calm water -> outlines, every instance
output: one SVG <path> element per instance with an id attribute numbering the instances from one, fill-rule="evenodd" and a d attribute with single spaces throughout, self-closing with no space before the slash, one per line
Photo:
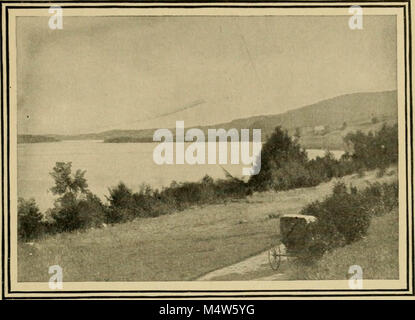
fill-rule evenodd
<path id="1" fill-rule="evenodd" d="M 18 197 L 34 198 L 42 211 L 52 207 L 54 197 L 48 189 L 53 186 L 53 180 L 49 174 L 56 162 L 72 162 L 73 172 L 78 169 L 86 170 L 86 177 L 90 190 L 103 199 L 108 193 L 108 187 L 115 186 L 118 182 L 123 181 L 136 192 L 142 183 L 147 183 L 154 187 L 168 186 L 173 180 L 180 181 L 197 181 L 207 174 L 214 178 L 225 178 L 225 173 L 219 165 L 158 165 L 153 162 L 153 151 L 157 143 L 128 143 L 110 144 L 99 141 L 65 141 L 53 143 L 19 144 L 17 153 L 18 159 Z M 241 176 L 244 165 L 223 165 L 232 175 Z M 324 155 L 325 150 L 307 150 L 310 158 Z M 333 151 L 335 157 L 340 157 L 343 151 Z"/>

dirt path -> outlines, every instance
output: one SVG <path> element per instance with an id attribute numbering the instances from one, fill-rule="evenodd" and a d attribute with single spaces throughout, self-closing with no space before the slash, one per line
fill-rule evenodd
<path id="1" fill-rule="evenodd" d="M 197 279 L 199 281 L 219 281 L 236 280 L 234 281 L 243 280 L 257 280 L 261 281 L 280 280 L 286 280 L 284 274 L 285 264 L 284 260 L 279 270 L 277 271 L 272 270 L 268 261 L 268 250 L 256 255 L 248 258 L 235 264 L 210 272 Z"/>

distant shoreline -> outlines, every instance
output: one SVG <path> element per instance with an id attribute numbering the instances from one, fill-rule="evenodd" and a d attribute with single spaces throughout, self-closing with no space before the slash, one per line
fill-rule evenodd
<path id="1" fill-rule="evenodd" d="M 55 142 L 59 142 L 62 141 L 58 139 L 53 137 L 38 135 L 18 135 L 17 138 L 17 144 L 42 143 Z"/>
<path id="2" fill-rule="evenodd" d="M 105 139 L 104 138 L 103 143 L 154 143 L 153 139 L 150 139 L 146 137 L 142 138 L 134 137 L 126 137 L 120 136 L 122 137 L 117 137 Z"/>
<path id="3" fill-rule="evenodd" d="M 48 143 L 55 143 L 80 142 L 93 141 L 98 143 L 119 144 L 146 143 L 150 144 L 161 143 L 147 138 L 125 137 L 117 137 L 105 139 L 58 139 L 53 137 L 37 135 L 18 135 L 18 144 L 21 145 L 27 144 Z M 334 153 L 347 151 L 344 145 L 338 141 L 327 141 L 321 142 L 322 137 L 317 137 L 316 142 L 310 139 L 304 140 L 300 137 L 300 145 L 305 149 L 309 151 L 318 150 L 326 150 Z M 191 141 L 184 142 L 187 143 L 195 143 Z"/>

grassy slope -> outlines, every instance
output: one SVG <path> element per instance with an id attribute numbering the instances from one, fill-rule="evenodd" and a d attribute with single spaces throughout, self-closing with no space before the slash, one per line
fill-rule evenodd
<path id="1" fill-rule="evenodd" d="M 316 187 L 292 190 L 278 193 L 271 192 L 256 194 L 248 199 L 224 204 L 195 208 L 176 213 L 155 218 L 139 219 L 129 223 L 115 225 L 102 229 L 89 230 L 83 233 L 61 234 L 38 241 L 33 245 L 18 244 L 18 281 L 45 281 L 49 280 L 48 267 L 58 263 L 63 269 L 65 281 L 91 281 L 192 280 L 205 273 L 235 263 L 271 247 L 277 241 L 278 221 L 268 216 L 286 213 L 296 213 L 306 204 L 330 194 L 333 182 L 328 182 Z M 361 178 L 356 175 L 343 178 L 347 184 L 351 183 L 359 187 L 364 187 L 367 181 L 373 181 L 377 179 L 374 171 Z M 381 177 L 382 182 L 396 179 L 396 175 Z"/>
<path id="2" fill-rule="evenodd" d="M 328 253 L 314 266 L 303 266 L 293 262 L 286 268 L 289 270 L 287 275 L 289 279 L 302 280 L 319 280 L 323 279 L 328 280 L 348 279 L 351 277 L 347 273 L 350 266 L 355 265 L 361 266 L 363 273 L 363 279 L 399 279 L 399 265 L 398 212 L 399 211 L 395 210 L 383 216 L 375 217 L 372 219 L 368 234 L 364 239 L 347 246 L 336 249 Z"/>

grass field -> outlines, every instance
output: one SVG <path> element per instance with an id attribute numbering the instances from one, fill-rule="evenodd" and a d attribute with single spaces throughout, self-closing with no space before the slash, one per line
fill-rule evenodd
<path id="1" fill-rule="evenodd" d="M 306 266 L 293 262 L 287 266 L 287 278 L 294 280 L 329 280 L 348 279 L 351 277 L 347 273 L 351 265 L 358 265 L 362 268 L 363 274 L 363 279 L 399 279 L 399 257 L 398 210 L 395 210 L 385 215 L 373 218 L 367 236 L 363 239 L 350 245 L 336 249 L 331 252 L 325 254 L 321 260 L 315 265 L 311 266 Z"/>
<path id="2" fill-rule="evenodd" d="M 323 198 L 330 194 L 334 180 L 312 188 L 297 189 L 278 193 L 270 192 L 255 194 L 247 199 L 229 202 L 224 204 L 193 208 L 180 212 L 155 218 L 138 219 L 132 222 L 110 226 L 104 228 L 72 233 L 60 234 L 36 241 L 34 244 L 20 243 L 18 247 L 18 281 L 49 281 L 48 267 L 57 264 L 63 268 L 64 281 L 136 281 L 193 280 L 210 271 L 230 265 L 270 248 L 278 239 L 278 215 L 288 213 L 296 213 L 309 202 Z M 369 172 L 362 177 L 355 175 L 349 176 L 342 179 L 347 185 L 351 184 L 361 188 L 376 180 L 383 182 L 396 180 L 396 167 L 392 173 L 377 179 L 375 171 Z"/>

